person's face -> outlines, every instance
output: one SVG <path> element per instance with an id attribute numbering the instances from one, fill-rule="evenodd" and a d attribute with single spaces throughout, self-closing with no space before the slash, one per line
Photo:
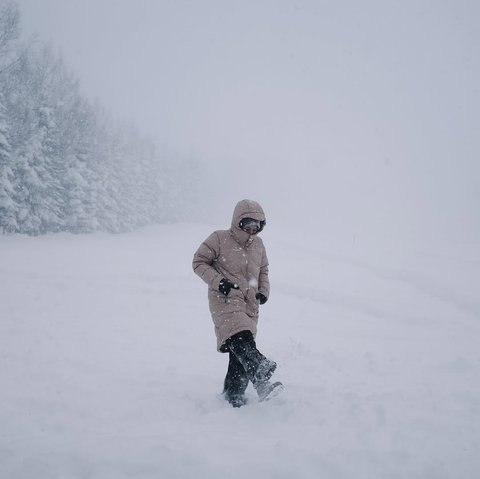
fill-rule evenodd
<path id="1" fill-rule="evenodd" d="M 257 234 L 259 230 L 258 226 L 254 225 L 251 225 L 244 227 L 244 231 L 248 233 L 249 235 L 253 235 Z"/>
<path id="2" fill-rule="evenodd" d="M 242 229 L 248 234 L 250 235 L 254 235 L 258 233 L 260 231 L 261 225 L 260 221 L 251 219 L 247 219 Z"/>

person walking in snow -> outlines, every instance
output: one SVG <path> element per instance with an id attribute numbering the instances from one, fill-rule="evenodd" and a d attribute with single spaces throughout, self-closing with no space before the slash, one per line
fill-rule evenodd
<path id="1" fill-rule="evenodd" d="M 195 273 L 208 284 L 209 307 L 214 324 L 217 341 L 217 350 L 229 354 L 229 364 L 224 383 L 224 397 L 234 407 L 240 407 L 246 403 L 245 392 L 250 380 L 256 390 L 260 401 L 266 400 L 281 389 L 282 384 L 278 382 L 272 384 L 269 380 L 276 369 L 276 363 L 262 355 L 257 348 L 255 340 L 259 313 L 259 305 L 263 305 L 268 299 L 270 291 L 268 272 L 268 260 L 263 242 L 258 235 L 266 225 L 265 213 L 259 203 L 251 200 L 241 200 L 235 207 L 230 230 L 216 230 L 202 243 L 194 255 L 192 266 Z"/>

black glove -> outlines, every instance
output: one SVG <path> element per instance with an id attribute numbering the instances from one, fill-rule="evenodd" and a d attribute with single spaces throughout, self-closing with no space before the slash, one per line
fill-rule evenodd
<path id="1" fill-rule="evenodd" d="M 266 296 L 259 292 L 257 292 L 256 295 L 256 299 L 259 300 L 260 304 L 262 305 L 266 303 L 268 299 Z"/>
<path id="2" fill-rule="evenodd" d="M 239 285 L 232 283 L 228 280 L 224 278 L 220 281 L 218 289 L 223 295 L 228 296 L 229 293 L 231 289 L 239 289 Z"/>

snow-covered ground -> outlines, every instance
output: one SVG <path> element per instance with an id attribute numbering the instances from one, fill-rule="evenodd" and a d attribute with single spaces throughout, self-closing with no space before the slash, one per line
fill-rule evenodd
<path id="1" fill-rule="evenodd" d="M 480 471 L 480 245 L 459 243 L 380 247 L 353 238 L 342 243 L 300 233 L 294 236 L 268 226 L 263 235 L 270 258 L 272 291 L 270 301 L 262 308 L 257 342 L 262 352 L 280 363 L 275 378 L 285 382 L 285 394 L 267 403 L 257 403 L 250 385 L 248 406 L 235 410 L 222 400 L 221 391 L 227 358 L 215 351 L 215 339 L 207 305 L 206 286 L 191 270 L 192 253 L 213 228 L 199 225 L 156 226 L 124 235 L 52 235 L 41 237 L 0 237 L 0 478 L 7 479 L 239 478 L 340 478 L 477 479 Z"/>

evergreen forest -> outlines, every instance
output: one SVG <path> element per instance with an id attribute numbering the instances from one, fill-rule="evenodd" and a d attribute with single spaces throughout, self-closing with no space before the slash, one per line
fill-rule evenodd
<path id="1" fill-rule="evenodd" d="M 37 39 L 24 40 L 22 36 L 20 11 L 16 2 L 0 3 L 0 233 L 36 235 L 55 232 L 87 233 L 97 231 L 119 232 L 131 230 L 149 224 L 182 220 L 196 200 L 196 185 L 199 169 L 193 161 L 159 153 L 159 149 L 153 140 L 142 135 L 135 126 L 126 121 L 118 121 L 97 101 L 92 101 L 82 94 L 78 78 L 71 72 L 60 54 Z"/>

